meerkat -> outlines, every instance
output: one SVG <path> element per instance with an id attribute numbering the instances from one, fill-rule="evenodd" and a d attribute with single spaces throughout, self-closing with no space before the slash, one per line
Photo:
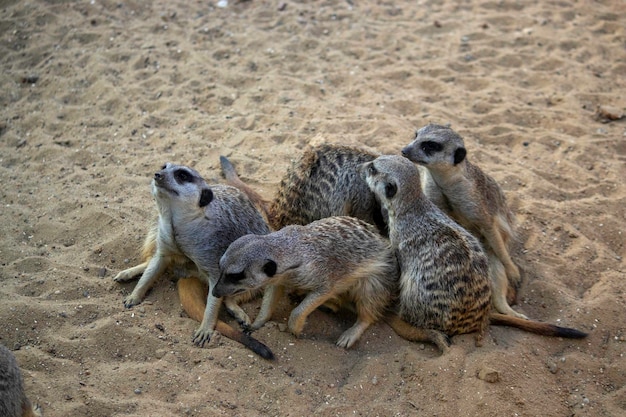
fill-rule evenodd
<path id="1" fill-rule="evenodd" d="M 219 260 L 229 244 L 241 236 L 248 234 L 265 234 L 270 231 L 262 217 L 244 193 L 234 187 L 223 185 L 208 185 L 198 172 L 189 167 L 167 163 L 154 176 L 152 183 L 152 192 L 158 211 L 158 222 L 149 232 L 144 243 L 143 252 L 144 262 L 139 265 L 122 271 L 113 278 L 117 282 L 125 282 L 141 274 L 138 284 L 123 302 L 129 308 L 140 303 L 148 290 L 167 268 L 182 269 L 182 274 L 197 276 L 210 290 L 220 277 Z M 200 326 L 193 335 L 193 342 L 200 347 L 209 341 L 215 329 L 226 336 L 243 344 L 264 358 L 273 359 L 273 354 L 265 345 L 217 319 L 222 299 L 214 297 L 208 292 Z M 244 325 L 249 324 L 249 318 L 237 303 L 242 297 L 224 299 L 227 309 Z"/>
<path id="2" fill-rule="evenodd" d="M 22 374 L 14 354 L 7 348 L 0 344 L 0 416 L 7 417 L 42 417 L 41 409 L 38 404 L 33 405 L 27 397 L 24 391 L 23 380 Z"/>
<path id="3" fill-rule="evenodd" d="M 514 216 L 508 206 L 503 192 L 495 180 L 469 161 L 462 137 L 452 129 L 441 125 L 430 124 L 418 130 L 414 139 L 409 145 L 402 149 L 402 155 L 426 169 L 422 178 L 422 187 L 429 198 L 461 225 L 480 239 L 484 244 L 489 260 L 493 291 L 492 300 L 496 309 L 501 313 L 523 318 L 527 317 L 512 309 L 509 303 L 514 301 L 521 282 L 520 272 L 510 257 L 509 250 L 511 242 L 515 240 Z"/>
<path id="4" fill-rule="evenodd" d="M 307 318 L 315 309 L 331 300 L 339 300 L 354 303 L 358 317 L 356 323 L 342 334 L 336 344 L 341 347 L 350 348 L 370 325 L 380 319 L 393 299 L 398 277 L 397 263 L 388 241 L 379 234 L 374 226 L 355 218 L 343 216 L 325 218 L 306 225 L 291 225 L 266 235 L 248 235 L 240 238 L 231 244 L 220 260 L 222 275 L 212 291 L 215 297 L 229 296 L 244 291 L 265 287 L 261 310 L 250 328 L 258 329 L 270 319 L 285 288 L 306 292 L 305 298 L 290 314 L 288 328 L 297 337 L 301 334 Z"/>
<path id="5" fill-rule="evenodd" d="M 358 173 L 357 168 L 361 163 L 373 160 L 378 155 L 362 148 L 330 144 L 307 147 L 301 157 L 296 160 L 282 180 L 274 200 L 268 201 L 240 179 L 232 163 L 224 156 L 220 157 L 222 172 L 228 184 L 237 188 L 244 192 L 264 216 L 272 230 L 278 230 L 285 226 L 293 224 L 305 225 L 320 219 L 333 216 L 349 216 L 358 218 L 377 226 L 382 234 L 386 234 L 386 225 L 381 207 Z M 179 296 L 184 309 L 190 316 L 204 307 L 199 294 L 206 289 L 191 280 L 188 285 L 180 281 Z"/>
<path id="6" fill-rule="evenodd" d="M 587 335 L 575 329 L 564 328 L 492 312 L 488 259 L 478 239 L 449 217 L 425 196 L 421 188 L 418 168 L 408 159 L 394 155 L 385 155 L 362 165 L 360 170 L 369 187 L 376 195 L 388 214 L 389 237 L 396 254 L 400 270 L 398 314 L 387 321 L 400 335 L 412 340 L 433 342 L 444 352 L 449 348 L 449 336 L 477 332 L 476 340 L 479 346 L 489 323 L 509 325 L 540 334 L 572 338 L 581 338 Z M 413 326 L 407 330 L 407 323 Z"/>
<path id="7" fill-rule="evenodd" d="M 385 235 L 386 224 L 380 205 L 358 173 L 357 168 L 360 164 L 374 159 L 379 155 L 361 148 L 332 144 L 324 144 L 306 148 L 303 154 L 290 168 L 281 182 L 275 198 L 270 202 L 264 200 L 261 196 L 240 180 L 234 168 L 225 156 L 220 158 L 223 173 L 228 183 L 241 189 L 259 206 L 265 209 L 270 226 L 274 230 L 293 224 L 304 225 L 323 218 L 334 216 L 348 216 L 358 218 L 376 226 Z"/>

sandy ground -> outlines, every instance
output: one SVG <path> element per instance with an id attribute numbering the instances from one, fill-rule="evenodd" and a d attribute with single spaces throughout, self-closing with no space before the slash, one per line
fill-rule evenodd
<path id="1" fill-rule="evenodd" d="M 0 341 L 14 351 L 23 369 L 26 389 L 48 416 L 378 415 L 469 416 L 616 416 L 626 414 L 625 302 L 626 120 L 616 120 L 626 109 L 626 3 L 620 0 L 536 1 L 232 1 L 223 9 L 211 1 L 7 0 L 0 2 L 0 231 Z M 270 199 L 287 168 L 308 143 L 321 141 L 365 145 L 384 153 L 396 153 L 411 140 L 414 130 L 430 122 L 448 123 L 465 137 L 470 159 L 499 181 L 518 217 L 522 246 L 514 256 L 525 277 L 516 308 L 533 318 L 589 331 L 591 336 L 581 342 L 543 337 L 508 328 L 492 327 L 483 347 L 475 347 L 472 335 L 454 337 L 451 352 L 441 357 L 433 346 L 405 342 L 383 323 L 372 327 L 354 348 L 346 352 L 333 344 L 354 317 L 314 312 L 300 340 L 280 330 L 292 305 L 286 300 L 276 320 L 254 334 L 278 356 L 274 362 L 263 360 L 229 339 L 216 337 L 204 350 L 193 345 L 190 338 L 197 324 L 183 313 L 172 278 L 160 281 L 142 304 L 128 311 L 121 303 L 134 284 L 113 284 L 112 277 L 120 270 L 136 264 L 143 237 L 156 213 L 148 185 L 153 174 L 166 160 L 193 166 L 211 182 L 221 182 L 218 155 L 229 155 L 245 180 Z M 499 381 L 490 383 L 476 377 L 485 368 L 497 371 Z M 244 306 L 254 317 L 258 301 Z"/>

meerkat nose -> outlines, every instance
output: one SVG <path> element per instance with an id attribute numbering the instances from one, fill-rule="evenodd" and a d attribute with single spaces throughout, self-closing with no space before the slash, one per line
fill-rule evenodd
<path id="1" fill-rule="evenodd" d="M 154 178 L 156 180 L 160 180 L 162 178 L 162 174 L 158 173 L 155 173 Z"/>
<path id="2" fill-rule="evenodd" d="M 407 157 L 408 153 L 408 148 L 403 148 L 401 151 L 402 156 Z"/>

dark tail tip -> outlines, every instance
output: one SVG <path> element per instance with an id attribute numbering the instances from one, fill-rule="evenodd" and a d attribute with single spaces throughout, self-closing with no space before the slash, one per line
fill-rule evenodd
<path id="1" fill-rule="evenodd" d="M 255 353 L 265 359 L 270 360 L 274 360 L 275 358 L 274 354 L 268 347 L 259 341 L 248 335 L 244 334 L 242 342 L 245 346 L 252 350 Z"/>
<path id="2" fill-rule="evenodd" d="M 580 339 L 584 338 L 588 336 L 588 333 L 586 333 L 576 329 L 563 327 L 555 326 L 556 330 L 556 336 L 566 338 L 576 339 Z"/>

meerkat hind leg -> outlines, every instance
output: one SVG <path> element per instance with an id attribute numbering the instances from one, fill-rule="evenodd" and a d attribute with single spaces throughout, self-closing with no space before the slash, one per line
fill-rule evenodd
<path id="1" fill-rule="evenodd" d="M 370 314 L 366 312 L 360 311 L 356 323 L 350 328 L 343 333 L 338 340 L 336 344 L 341 347 L 345 348 L 349 348 L 360 338 L 363 333 L 375 320 Z"/>
<path id="2" fill-rule="evenodd" d="M 400 336 L 405 339 L 411 341 L 430 342 L 436 345 L 441 350 L 442 354 L 447 352 L 451 343 L 449 337 L 444 333 L 437 330 L 420 328 L 413 326 L 405 321 L 396 314 L 386 316 L 385 319 L 386 323 Z"/>
<path id="3" fill-rule="evenodd" d="M 288 327 L 293 334 L 297 337 L 301 334 L 307 318 L 311 313 L 325 302 L 329 298 L 330 298 L 328 294 L 322 294 L 314 292 L 307 294 L 303 301 L 291 312 L 288 323 Z"/>
<path id="4" fill-rule="evenodd" d="M 520 318 L 527 319 L 525 315 L 514 310 L 508 303 L 507 298 L 507 294 L 509 287 L 509 281 L 507 280 L 504 267 L 498 258 L 491 250 L 487 250 L 487 252 L 489 263 L 489 273 L 492 286 L 492 303 L 495 309 L 500 313 Z"/>
<path id="5" fill-rule="evenodd" d="M 126 282 L 136 278 L 143 274 L 147 267 L 150 261 L 146 261 L 136 266 L 120 271 L 113 279 L 114 281 L 119 282 Z"/>

